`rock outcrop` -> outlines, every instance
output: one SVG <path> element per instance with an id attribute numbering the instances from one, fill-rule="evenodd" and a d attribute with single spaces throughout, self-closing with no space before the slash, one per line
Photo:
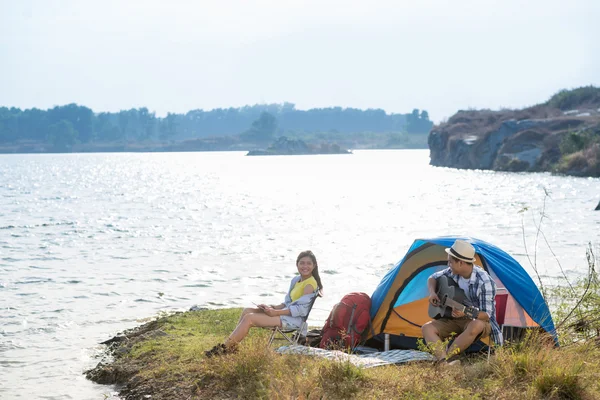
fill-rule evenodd
<path id="1" fill-rule="evenodd" d="M 339 145 L 335 144 L 324 143 L 318 146 L 312 146 L 307 144 L 301 140 L 292 140 L 285 137 L 280 137 L 268 148 L 265 150 L 253 150 L 248 152 L 247 155 L 251 156 L 262 155 L 298 155 L 321 154 L 351 154 L 351 152 L 345 149 L 341 149 Z"/>
<path id="2" fill-rule="evenodd" d="M 594 152 L 594 145 L 600 143 L 600 88 L 583 88 L 587 93 L 591 91 L 592 97 L 585 97 L 577 106 L 578 110 L 563 110 L 560 103 L 553 102 L 554 97 L 546 103 L 521 110 L 504 110 L 500 111 L 482 110 L 459 111 L 446 122 L 434 127 L 429 135 L 430 165 L 467 169 L 479 169 L 505 171 L 553 171 L 585 176 L 600 176 L 600 152 Z M 574 141 L 574 146 L 564 146 L 566 134 L 572 135 L 569 139 Z M 573 106 L 573 102 L 567 102 L 567 106 Z M 577 89 L 569 93 L 574 93 L 582 89 Z M 561 96 L 566 92 L 560 92 Z"/>

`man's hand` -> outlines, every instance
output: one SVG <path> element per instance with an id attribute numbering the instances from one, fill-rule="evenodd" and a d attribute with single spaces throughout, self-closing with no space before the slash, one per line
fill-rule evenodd
<path id="1" fill-rule="evenodd" d="M 263 310 L 267 308 L 268 306 L 265 304 L 259 304 L 258 303 L 257 308 Z"/>
<path id="2" fill-rule="evenodd" d="M 436 293 L 431 293 L 429 296 L 429 301 L 432 305 L 437 306 L 441 305 L 440 304 L 440 300 Z"/>
<path id="3" fill-rule="evenodd" d="M 461 318 L 465 316 L 465 314 L 463 312 L 456 310 L 453 309 L 452 313 L 452 317 L 457 318 Z"/>

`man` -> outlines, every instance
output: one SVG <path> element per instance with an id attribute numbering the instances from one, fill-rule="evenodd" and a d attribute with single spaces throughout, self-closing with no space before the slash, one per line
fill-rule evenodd
<path id="1" fill-rule="evenodd" d="M 455 281 L 475 307 L 481 311 L 473 319 L 467 318 L 463 312 L 453 310 L 452 314 L 453 318 L 444 318 L 430 321 L 422 326 L 422 333 L 426 342 L 433 345 L 435 355 L 438 360 L 447 360 L 451 363 L 458 363 L 454 356 L 466 349 L 478 339 L 490 336 L 497 345 L 502 345 L 502 333 L 496 320 L 495 308 L 496 284 L 489 274 L 475 264 L 475 248 L 469 243 L 462 240 L 456 240 L 451 248 L 444 249 L 448 254 L 448 268 L 431 275 L 428 280 L 429 302 L 438 307 L 440 300 L 436 293 L 437 278 L 444 274 Z M 442 348 L 441 341 L 450 337 L 452 333 L 459 334 L 448 349 Z"/>

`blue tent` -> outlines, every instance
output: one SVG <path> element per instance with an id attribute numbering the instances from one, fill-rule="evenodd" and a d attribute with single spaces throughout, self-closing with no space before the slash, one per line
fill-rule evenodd
<path id="1" fill-rule="evenodd" d="M 370 339 L 382 341 L 383 334 L 390 334 L 392 344 L 396 347 L 405 348 L 416 348 L 417 339 L 421 338 L 421 326 L 430 320 L 427 311 L 428 306 L 427 279 L 433 273 L 447 267 L 447 254 L 444 249 L 450 247 L 458 239 L 469 241 L 476 250 L 476 264 L 481 266 L 490 274 L 497 284 L 498 290 L 496 301 L 497 320 L 500 325 L 520 328 L 533 327 L 540 327 L 552 335 L 556 343 L 558 343 L 554 324 L 548 307 L 540 292 L 529 275 L 517 261 L 501 249 L 489 243 L 474 238 L 449 236 L 430 239 L 416 239 L 407 253 L 382 279 L 372 296 L 371 317 L 373 321 L 373 328 Z"/>

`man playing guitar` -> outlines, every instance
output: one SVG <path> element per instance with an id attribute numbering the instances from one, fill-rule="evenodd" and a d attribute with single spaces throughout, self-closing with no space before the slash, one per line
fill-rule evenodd
<path id="1" fill-rule="evenodd" d="M 440 305 L 440 299 L 436 292 L 437 278 L 444 275 L 451 279 L 463 290 L 473 307 L 479 310 L 469 318 L 462 311 L 452 310 L 452 318 L 443 318 L 432 320 L 422 326 L 422 333 L 425 341 L 433 347 L 435 355 L 438 360 L 448 360 L 450 364 L 460 363 L 454 356 L 466 349 L 478 339 L 490 336 L 497 345 L 502 345 L 502 334 L 495 316 L 496 283 L 484 269 L 474 264 L 475 260 L 475 249 L 470 243 L 460 240 L 456 240 L 452 247 L 444 249 L 448 254 L 448 268 L 431 275 L 428 280 L 429 302 L 434 306 Z M 447 350 L 442 348 L 441 341 L 449 338 L 453 332 L 459 334 Z"/>

